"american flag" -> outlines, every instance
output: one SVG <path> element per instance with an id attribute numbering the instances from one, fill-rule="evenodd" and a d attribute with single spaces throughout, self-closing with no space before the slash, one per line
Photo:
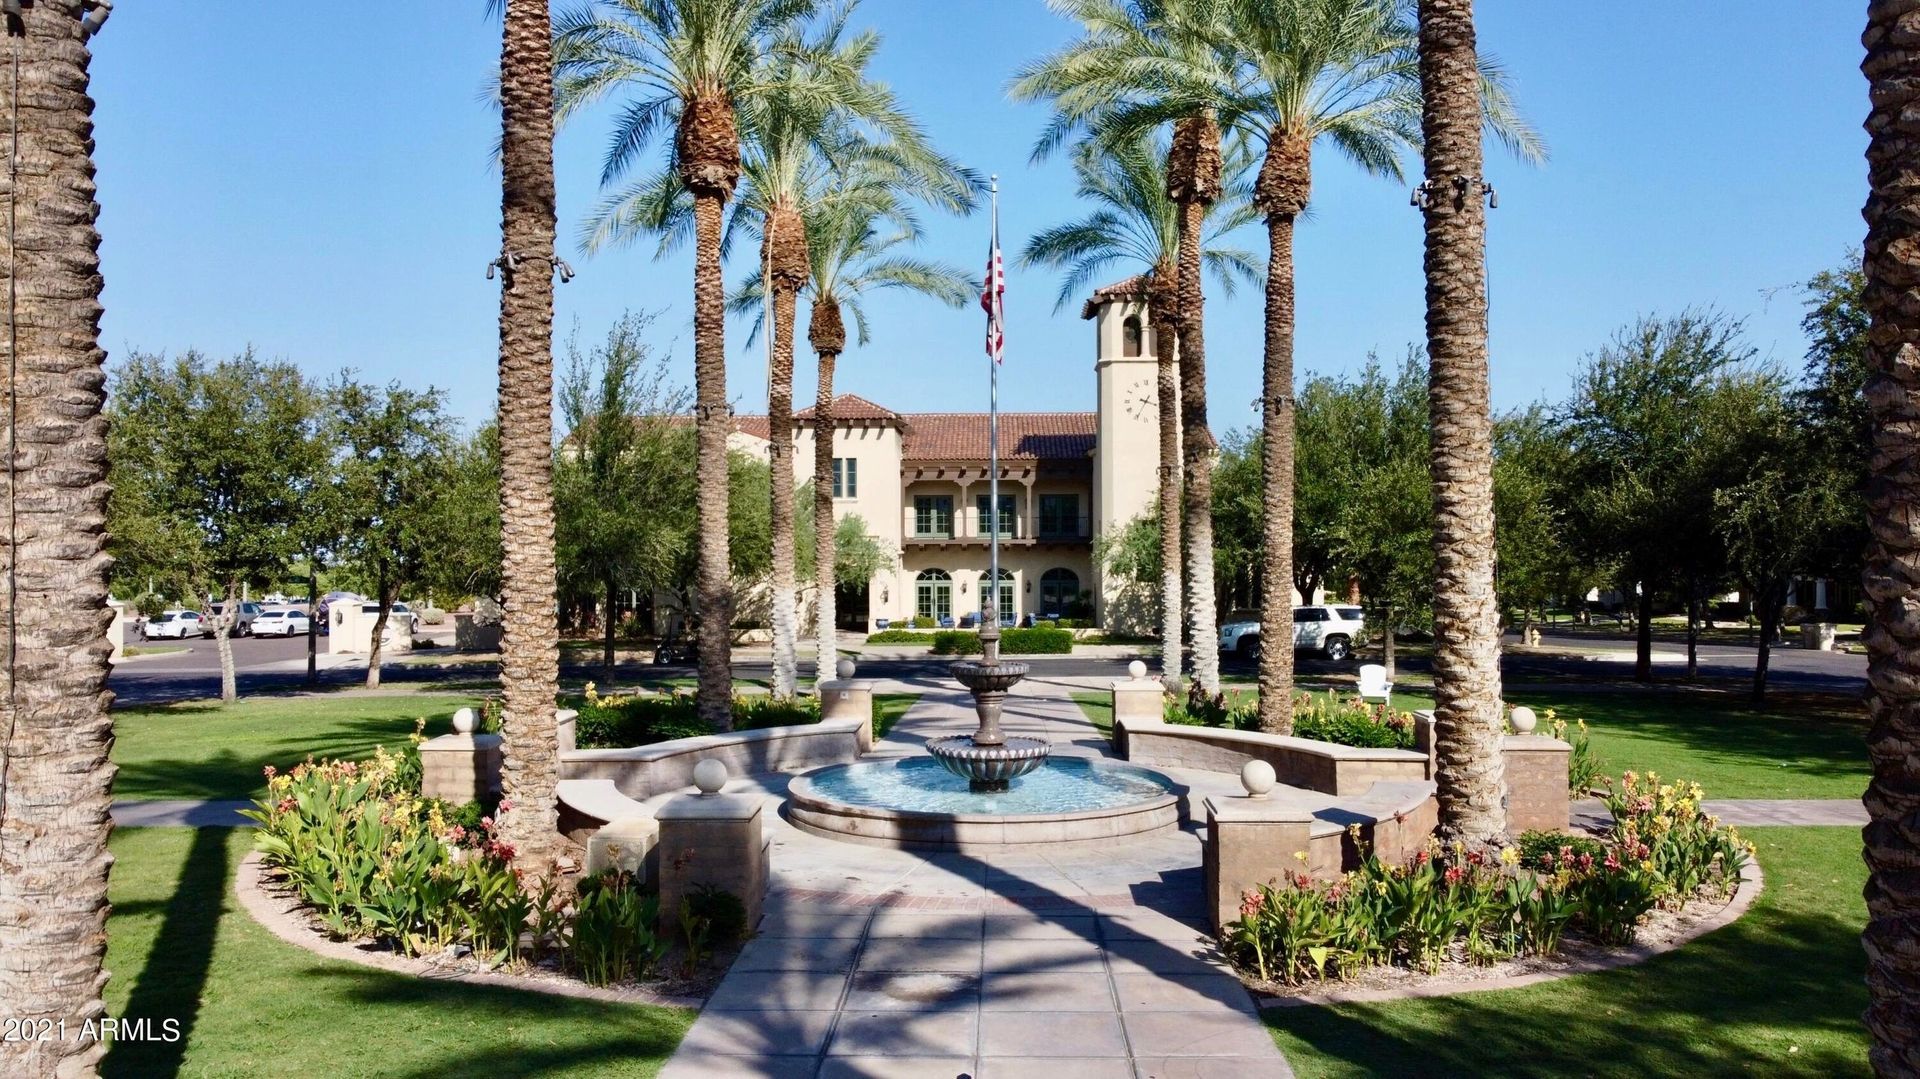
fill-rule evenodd
<path id="1" fill-rule="evenodd" d="M 1003 303 L 1005 288 L 1005 277 L 1001 249 L 998 237 L 997 205 L 993 213 L 992 234 L 985 286 L 980 302 L 989 317 L 985 341 L 987 354 L 997 364 L 1002 362 L 1004 343 Z"/>

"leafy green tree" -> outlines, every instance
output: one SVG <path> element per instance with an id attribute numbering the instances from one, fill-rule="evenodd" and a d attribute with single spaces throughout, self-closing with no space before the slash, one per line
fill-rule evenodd
<path id="1" fill-rule="evenodd" d="M 1494 485 L 1497 555 L 1496 585 L 1508 624 L 1519 623 L 1525 640 L 1537 614 L 1554 601 L 1583 594 L 1601 575 L 1582 559 L 1569 539 L 1566 504 L 1578 494 L 1568 488 L 1569 455 L 1548 409 L 1537 404 L 1499 417 L 1495 427 Z"/>
<path id="2" fill-rule="evenodd" d="M 612 327 L 604 344 L 586 355 L 574 341 L 569 344 L 570 360 L 560 386 L 559 405 L 567 434 L 554 460 L 557 539 L 561 594 L 604 600 L 602 679 L 614 677 L 614 646 L 620 595 L 625 590 L 658 580 L 647 563 L 659 541 L 659 510 L 678 493 L 662 488 L 675 468 L 669 464 L 662 476 L 663 454 L 681 448 L 661 420 L 685 408 L 685 395 L 671 386 L 664 362 L 653 362 L 645 336 L 651 317 L 628 315 Z"/>
<path id="3" fill-rule="evenodd" d="M 1841 265 L 1814 275 L 1805 285 L 1807 312 L 1800 323 L 1809 343 L 1803 387 L 1795 406 L 1804 418 L 1805 454 L 1819 459 L 1821 468 L 1834 472 L 1843 496 L 1835 512 L 1819 523 L 1818 547 L 1809 570 L 1824 576 L 1852 580 L 1858 573 L 1861 552 L 1866 546 L 1868 452 L 1873 432 L 1865 390 L 1871 375 L 1867 337 L 1868 319 L 1863 298 L 1865 278 L 1857 252 Z"/>
<path id="4" fill-rule="evenodd" d="M 1636 679 L 1651 679 L 1651 627 L 1656 590 L 1678 584 L 1695 596 L 1712 576 L 1713 555 L 1702 555 L 1700 545 L 1714 543 L 1712 487 L 1718 478 L 1711 454 L 1701 452 L 1707 399 L 1728 374 L 1750 364 L 1753 352 L 1742 340 L 1740 322 L 1715 312 L 1687 311 L 1669 318 L 1645 318 L 1617 333 L 1576 375 L 1574 393 L 1557 418 L 1571 453 L 1570 483 L 1581 494 L 1568 505 L 1574 534 L 1582 538 L 1592 561 L 1617 561 L 1627 581 L 1638 587 Z"/>
<path id="5" fill-rule="evenodd" d="M 114 374 L 110 413 L 113 423 L 113 483 L 127 485 L 130 495 L 109 506 L 129 527 L 130 566 L 175 582 L 209 603 L 226 600 L 213 624 L 222 668 L 222 700 L 238 698 L 230 639 L 244 584 L 277 576 L 297 550 L 295 528 L 301 514 L 303 456 L 286 452 L 316 415 L 315 391 L 291 362 L 261 360 L 251 352 L 213 363 L 195 351 L 174 359 L 135 352 Z"/>
<path id="6" fill-rule="evenodd" d="M 435 538 L 444 523 L 433 512 L 436 496 L 448 482 L 454 435 L 452 423 L 443 408 L 444 394 L 439 390 L 414 391 L 393 383 L 382 388 L 360 383 L 347 372 L 333 385 L 340 499 L 346 530 L 341 552 L 344 565 L 367 588 L 378 607 L 371 633 L 366 686 L 379 686 L 385 635 L 392 608 L 405 590 L 425 580 L 432 555 L 442 546 Z"/>
<path id="7" fill-rule="evenodd" d="M 427 538 L 433 547 L 418 582 L 430 595 L 450 604 L 471 597 L 496 597 L 502 586 L 501 466 L 498 424 L 487 422 L 449 447 L 441 483 L 430 493 L 429 504 L 434 527 Z"/>

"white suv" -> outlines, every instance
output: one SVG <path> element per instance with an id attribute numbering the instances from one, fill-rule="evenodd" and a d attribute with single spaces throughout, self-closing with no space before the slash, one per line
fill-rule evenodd
<path id="1" fill-rule="evenodd" d="M 1334 662 L 1343 661 L 1351 655 L 1354 642 L 1364 634 L 1364 612 L 1361 607 L 1346 605 L 1316 605 L 1293 608 L 1294 627 L 1293 642 L 1296 651 L 1317 653 Z M 1234 653 L 1251 660 L 1257 660 L 1261 650 L 1261 624 L 1255 620 L 1239 620 L 1223 624 L 1219 631 L 1219 648 L 1224 653 Z"/>

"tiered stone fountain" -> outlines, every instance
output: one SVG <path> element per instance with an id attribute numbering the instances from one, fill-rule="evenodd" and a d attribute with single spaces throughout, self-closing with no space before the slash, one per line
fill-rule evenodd
<path id="1" fill-rule="evenodd" d="M 973 734 L 948 736 L 929 740 L 925 747 L 949 772 L 968 780 L 970 791 L 995 792 L 1009 790 L 1012 781 L 1045 765 L 1051 746 L 1043 739 L 1004 735 L 1001 729 L 1002 708 L 1009 689 L 1028 674 L 1027 663 L 1003 661 L 999 655 L 1000 629 L 990 621 L 980 631 L 983 659 L 955 662 L 949 672 L 973 694 L 979 726 Z"/>

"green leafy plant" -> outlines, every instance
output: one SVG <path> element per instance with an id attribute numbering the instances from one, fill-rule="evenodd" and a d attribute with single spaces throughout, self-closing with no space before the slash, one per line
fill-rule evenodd
<path id="1" fill-rule="evenodd" d="M 569 968 L 590 985 L 605 985 L 650 976 L 667 950 L 668 942 L 657 934 L 658 897 L 644 894 L 638 883 L 625 871 L 611 871 L 582 879 L 574 902 L 574 917 L 567 952 Z"/>
<path id="2" fill-rule="evenodd" d="M 578 708 L 574 739 L 580 748 L 629 747 L 713 733 L 697 714 L 696 696 L 691 692 L 678 690 L 667 694 L 600 695 L 593 684 L 588 682 Z M 748 730 L 817 723 L 821 716 L 819 698 L 809 696 L 784 699 L 764 695 L 736 695 L 733 702 L 734 730 Z"/>
<path id="3" fill-rule="evenodd" d="M 933 634 L 904 629 L 890 629 L 869 634 L 866 639 L 868 644 L 932 644 L 934 639 Z"/>

